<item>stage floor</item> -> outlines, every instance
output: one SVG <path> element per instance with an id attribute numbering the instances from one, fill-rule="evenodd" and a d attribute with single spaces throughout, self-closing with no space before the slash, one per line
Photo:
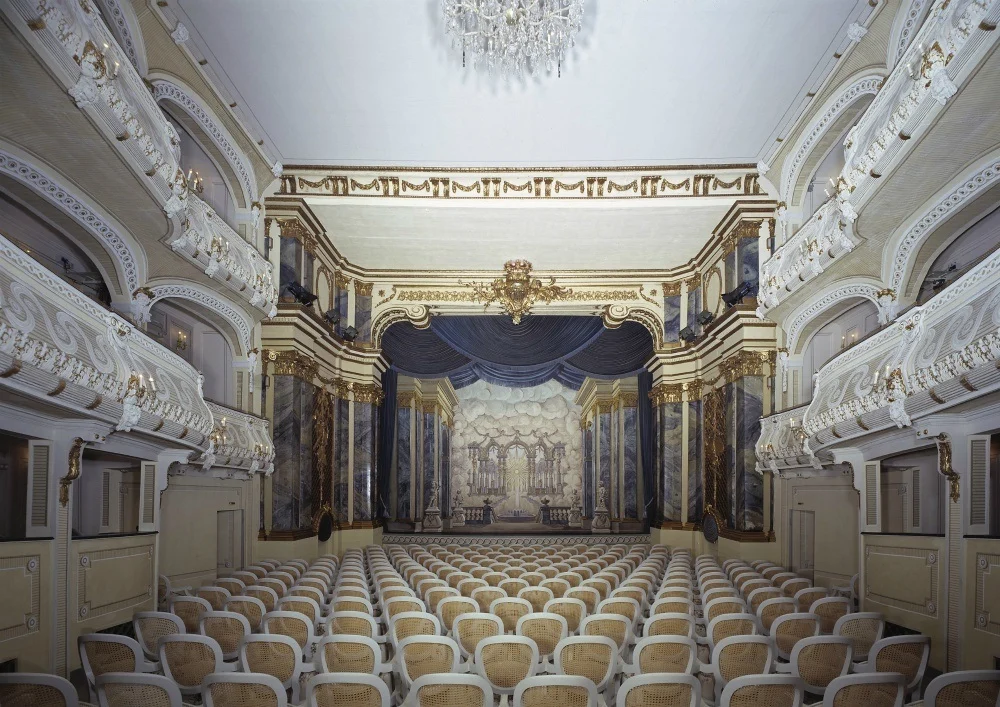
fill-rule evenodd
<path id="1" fill-rule="evenodd" d="M 564 535 L 591 535 L 590 531 L 579 528 L 571 528 L 564 526 L 555 526 L 538 523 L 530 523 L 520 522 L 512 523 L 499 522 L 486 525 L 469 525 L 454 527 L 448 530 L 446 534 L 479 535 L 485 536 L 494 535 L 503 535 L 507 534 L 514 535 L 526 534 L 549 535 L 553 534 Z"/>

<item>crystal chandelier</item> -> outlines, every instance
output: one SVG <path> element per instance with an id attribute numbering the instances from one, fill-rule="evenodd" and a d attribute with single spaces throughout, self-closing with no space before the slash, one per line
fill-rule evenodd
<path id="1" fill-rule="evenodd" d="M 498 70 L 506 74 L 533 74 L 543 67 L 548 71 L 557 68 L 561 73 L 561 63 L 581 28 L 584 0 L 442 0 L 447 33 L 452 37 L 455 47 L 462 50 L 464 67 L 467 52 L 478 66 L 484 66 L 492 73 Z"/>

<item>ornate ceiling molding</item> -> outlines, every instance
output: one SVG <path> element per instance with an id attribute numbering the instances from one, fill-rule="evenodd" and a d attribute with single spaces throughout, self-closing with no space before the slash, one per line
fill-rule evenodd
<path id="1" fill-rule="evenodd" d="M 259 197 L 256 181 L 248 161 L 241 150 L 236 147 L 234 138 L 213 113 L 195 93 L 174 79 L 154 78 L 152 82 L 154 99 L 158 102 L 167 100 L 179 106 L 202 127 L 225 157 L 240 182 L 247 207 L 258 201 Z"/>
<path id="2" fill-rule="evenodd" d="M 26 185 L 71 216 L 102 243 L 115 262 L 118 270 L 116 276 L 125 281 L 117 283 L 122 293 L 127 295 L 139 287 L 145 276 L 145 259 L 138 245 L 127 241 L 120 233 L 91 207 L 79 198 L 68 191 L 53 178 L 34 165 L 0 147 L 0 172 Z"/>
<path id="3" fill-rule="evenodd" d="M 924 18 L 934 0 L 905 0 L 895 16 L 888 46 L 887 65 L 890 69 L 896 65 L 903 54 L 910 45 Z"/>
<path id="4" fill-rule="evenodd" d="M 290 196 L 333 197 L 374 197 L 440 199 L 508 199 L 527 200 L 550 199 L 613 199 L 707 197 L 766 196 L 759 183 L 756 167 L 749 165 L 592 168 L 418 168 L 376 167 L 371 168 L 286 166 L 280 181 L 279 194 Z"/>

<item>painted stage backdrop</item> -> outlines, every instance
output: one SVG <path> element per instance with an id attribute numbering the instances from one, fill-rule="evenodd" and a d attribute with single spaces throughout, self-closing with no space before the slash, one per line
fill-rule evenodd
<path id="1" fill-rule="evenodd" d="M 499 533 L 541 528 L 542 506 L 546 504 L 545 527 L 568 523 L 571 503 L 579 505 L 582 492 L 582 463 L 580 426 L 581 408 L 574 404 L 575 391 L 554 380 L 535 387 L 509 388 L 480 381 L 456 391 L 459 402 L 455 414 L 451 453 L 450 491 L 453 497 L 461 491 L 460 505 L 469 509 L 466 518 L 470 526 L 483 523 L 481 509 L 488 500 L 493 516 L 480 532 Z"/>

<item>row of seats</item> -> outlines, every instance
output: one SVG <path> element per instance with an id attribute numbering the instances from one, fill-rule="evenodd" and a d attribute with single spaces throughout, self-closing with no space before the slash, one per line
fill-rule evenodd
<path id="1" fill-rule="evenodd" d="M 526 704 L 565 700 L 573 704 L 682 705 L 800 705 L 804 695 L 836 699 L 837 705 L 895 703 L 909 693 L 917 698 L 930 643 L 921 637 L 881 638 L 884 622 L 878 614 L 859 614 L 804 585 L 768 563 L 718 562 L 661 546 L 578 546 L 571 548 L 391 547 L 348 552 L 341 567 L 332 556 L 313 562 L 257 563 L 251 584 L 233 576 L 195 590 L 165 586 L 167 612 L 139 613 L 135 618 L 136 640 L 100 635 L 81 637 L 80 650 L 93 695 L 108 707 L 176 703 L 201 697 L 207 704 L 272 705 L 280 697 L 291 704 L 446 705 L 445 697 L 492 705 L 494 696 Z M 947 675 L 946 693 L 996 694 L 1000 675 Z M 147 700 L 158 694 L 162 702 L 137 700 L 140 684 Z M 836 618 L 822 609 L 825 603 L 836 607 Z M 928 704 L 941 692 L 928 688 Z"/>

